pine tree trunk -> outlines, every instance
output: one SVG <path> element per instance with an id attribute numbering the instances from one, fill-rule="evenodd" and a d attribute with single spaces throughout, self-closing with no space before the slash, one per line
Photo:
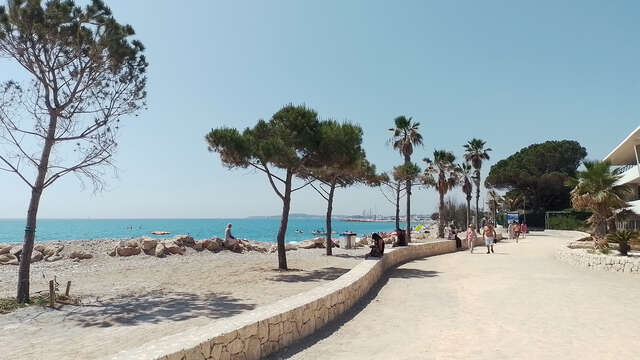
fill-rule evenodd
<path id="1" fill-rule="evenodd" d="M 31 195 L 26 222 L 23 249 L 20 255 L 20 261 L 19 265 L 17 293 L 16 299 L 18 303 L 23 304 L 29 301 L 30 285 L 30 262 L 35 240 L 35 234 L 37 222 L 37 214 L 46 176 L 48 169 L 48 164 L 51 151 L 54 144 L 55 132 L 57 121 L 57 117 L 51 115 L 47 134 L 38 167 L 38 172 Z"/>
<path id="2" fill-rule="evenodd" d="M 438 233 L 438 237 L 440 238 L 444 238 L 445 217 L 444 210 L 445 206 L 444 201 L 444 194 L 441 192 L 439 192 L 440 198 L 439 210 L 440 214 L 440 219 Z"/>
<path id="3" fill-rule="evenodd" d="M 336 183 L 332 183 L 330 189 L 328 200 L 328 204 L 326 218 L 326 232 L 327 230 L 326 239 L 326 254 L 331 257 L 332 251 L 333 243 L 331 239 L 332 231 L 332 208 L 333 200 L 335 189 Z"/>
<path id="4" fill-rule="evenodd" d="M 400 212 L 400 187 L 401 185 L 399 181 L 397 184 L 396 193 L 396 197 L 395 212 L 396 210 L 395 217 L 395 228 L 396 230 L 400 229 L 400 224 L 399 220 Z"/>
<path id="5" fill-rule="evenodd" d="M 287 170 L 285 183 L 285 187 L 283 203 L 283 207 L 280 226 L 279 231 L 277 237 L 278 259 L 279 265 L 279 269 L 287 270 L 286 252 L 285 243 L 285 238 L 288 222 L 289 213 L 290 209 L 291 195 L 292 185 L 292 174 L 290 170 Z"/>

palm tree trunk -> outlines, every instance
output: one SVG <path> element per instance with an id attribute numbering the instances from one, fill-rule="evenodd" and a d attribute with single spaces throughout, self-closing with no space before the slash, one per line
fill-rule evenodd
<path id="1" fill-rule="evenodd" d="M 395 214 L 395 228 L 396 230 L 400 229 L 400 224 L 399 220 L 400 212 L 400 192 L 401 183 L 397 181 L 396 193 Z"/>
<path id="2" fill-rule="evenodd" d="M 332 213 L 332 206 L 335 188 L 336 186 L 335 182 L 331 184 L 330 191 L 328 197 L 328 204 L 326 218 L 326 254 L 331 257 L 333 244 L 331 237 L 332 235 L 332 223 L 331 219 Z"/>
<path id="3" fill-rule="evenodd" d="M 17 294 L 16 299 L 18 303 L 23 304 L 29 301 L 30 285 L 30 265 L 35 239 L 35 235 L 37 220 L 37 214 L 47 172 L 49 159 L 54 142 L 55 131 L 57 123 L 57 116 L 50 116 L 50 120 L 47 134 L 38 167 L 38 173 L 33 187 L 27 215 L 23 247 L 20 257 L 18 276 Z"/>
<path id="4" fill-rule="evenodd" d="M 406 242 L 407 244 L 411 242 L 411 214 L 410 210 L 411 190 L 411 184 L 412 180 L 406 180 L 406 193 L 407 197 L 406 206 Z M 409 165 L 411 163 L 409 155 L 405 155 L 405 165 Z"/>
<path id="5" fill-rule="evenodd" d="M 445 209 L 444 199 L 444 195 L 441 190 L 440 192 L 439 190 L 439 198 L 440 202 L 439 207 L 439 221 L 438 237 L 440 238 L 444 238 L 445 217 L 444 211 Z"/>
<path id="6" fill-rule="evenodd" d="M 468 227 L 470 225 L 471 221 L 471 200 L 472 198 L 470 194 L 468 194 L 466 200 L 467 200 L 467 204 L 466 221 L 466 227 Z"/>
<path id="7" fill-rule="evenodd" d="M 289 215 L 291 198 L 292 182 L 292 172 L 288 169 L 286 173 L 285 186 L 282 214 L 281 218 L 281 222 L 277 237 L 278 259 L 279 265 L 279 269 L 287 270 L 286 252 L 285 243 L 285 237 L 288 224 L 288 219 Z"/>
<path id="8" fill-rule="evenodd" d="M 479 233 L 480 231 L 480 227 L 479 210 L 479 206 L 480 186 L 480 171 L 478 168 L 476 171 L 476 223 L 476 228 Z"/>

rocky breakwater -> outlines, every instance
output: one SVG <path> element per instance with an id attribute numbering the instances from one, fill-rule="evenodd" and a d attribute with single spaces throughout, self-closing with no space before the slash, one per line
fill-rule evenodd
<path id="1" fill-rule="evenodd" d="M 168 239 L 156 239 L 148 237 L 120 241 L 115 248 L 108 253 L 112 257 L 118 256 L 123 257 L 128 257 L 143 254 L 161 258 L 173 255 L 185 255 L 187 248 L 200 252 L 205 250 L 216 253 L 225 250 L 240 253 L 248 251 L 268 252 L 265 247 L 240 239 L 236 239 L 224 240 L 216 237 L 209 239 L 198 241 L 188 235 L 177 235 Z"/>
<path id="2" fill-rule="evenodd" d="M 52 244 L 48 245 L 44 244 L 35 244 L 31 257 L 31 263 L 42 261 L 49 262 L 53 262 L 61 260 L 65 257 L 62 253 L 65 245 L 57 244 Z M 0 265 L 18 265 L 22 256 L 23 244 L 19 243 L 14 244 L 0 244 Z M 91 254 L 81 251 L 73 251 L 68 257 L 76 261 L 92 258 Z"/>

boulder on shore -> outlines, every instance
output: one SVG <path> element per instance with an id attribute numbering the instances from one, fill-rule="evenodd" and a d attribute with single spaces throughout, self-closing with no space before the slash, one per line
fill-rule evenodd
<path id="1" fill-rule="evenodd" d="M 202 243 L 203 248 L 204 248 L 210 251 L 217 252 L 221 251 L 222 250 L 224 246 L 224 242 L 222 239 L 214 237 L 215 238 L 203 240 Z"/>
<path id="2" fill-rule="evenodd" d="M 168 252 L 172 254 L 178 254 L 183 255 L 186 251 L 184 247 L 177 244 L 172 240 L 167 240 L 162 242 L 162 243 Z"/>
<path id="3" fill-rule="evenodd" d="M 158 243 L 156 247 L 155 248 L 155 256 L 161 258 L 165 256 L 167 252 L 167 250 L 163 243 Z"/>
<path id="4" fill-rule="evenodd" d="M 54 254 L 56 255 L 52 255 L 46 256 L 44 260 L 47 262 L 54 262 L 63 259 L 63 256 L 59 254 Z"/>
<path id="5" fill-rule="evenodd" d="M 54 245 L 48 245 L 50 246 L 46 246 L 42 252 L 45 257 L 56 255 L 60 253 L 63 250 L 64 246 L 65 245 L 58 245 L 60 246 Z"/>
<path id="6" fill-rule="evenodd" d="M 158 242 L 158 240 L 148 237 L 142 237 L 138 239 L 138 242 L 143 251 L 147 254 L 153 254 L 156 246 L 157 246 Z"/>
<path id="7" fill-rule="evenodd" d="M 5 254 L 0 254 L 0 265 L 13 265 L 18 264 L 18 260 L 14 255 L 7 253 L 3 253 Z"/>
<path id="8" fill-rule="evenodd" d="M 195 242 L 194 238 L 188 235 L 175 235 L 171 240 L 177 245 L 181 247 L 191 247 L 195 246 Z"/>
<path id="9" fill-rule="evenodd" d="M 44 257 L 42 253 L 38 251 L 34 250 L 32 253 L 31 258 L 31 263 L 34 263 L 42 260 Z"/>
<path id="10" fill-rule="evenodd" d="M 93 255 L 92 254 L 81 251 L 74 251 L 70 254 L 69 258 L 74 259 L 89 259 L 93 257 Z"/>
<path id="11" fill-rule="evenodd" d="M 6 244 L 0 244 L 0 255 L 4 254 L 9 253 L 12 247 L 12 245 Z"/>
<path id="12" fill-rule="evenodd" d="M 140 253 L 141 251 L 139 247 L 120 247 L 120 246 L 115 249 L 119 257 L 120 256 L 124 256 L 124 257 L 141 254 Z"/>

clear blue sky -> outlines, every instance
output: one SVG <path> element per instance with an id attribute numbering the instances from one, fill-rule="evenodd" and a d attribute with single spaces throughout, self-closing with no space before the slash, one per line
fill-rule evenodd
<path id="1" fill-rule="evenodd" d="M 109 190 L 95 195 L 70 176 L 48 189 L 41 202 L 40 217 L 235 217 L 280 213 L 281 203 L 261 174 L 245 170 L 230 171 L 222 166 L 217 155 L 208 152 L 203 137 L 212 128 L 223 126 L 245 127 L 269 116 L 286 103 L 304 103 L 317 110 L 322 118 L 348 119 L 364 127 L 366 154 L 382 170 L 388 170 L 403 160 L 386 145 L 393 117 L 405 114 L 419 121 L 426 145 L 413 156 L 418 161 L 436 149 L 453 150 L 460 158 L 463 143 L 475 136 L 484 139 L 493 149 L 491 164 L 530 144 L 552 139 L 575 139 L 587 148 L 590 158 L 602 158 L 640 122 L 640 3 L 633 1 L 367 1 L 154 1 L 106 0 L 118 20 L 133 25 L 150 61 L 148 110 L 136 118 L 125 119 L 117 158 L 118 178 L 109 178 Z M 356 187 L 338 193 L 333 213 L 358 213 L 370 208 L 389 215 L 394 211 L 377 190 Z M 28 198 L 27 188 L 12 175 L 0 172 L 0 217 L 25 217 Z M 306 190 L 294 194 L 292 212 L 325 213 L 325 204 L 317 194 Z M 414 212 L 429 213 L 435 209 L 436 193 L 432 190 L 417 190 L 413 202 Z M 5 59 L 0 59 L 0 81 L 24 76 Z"/>

